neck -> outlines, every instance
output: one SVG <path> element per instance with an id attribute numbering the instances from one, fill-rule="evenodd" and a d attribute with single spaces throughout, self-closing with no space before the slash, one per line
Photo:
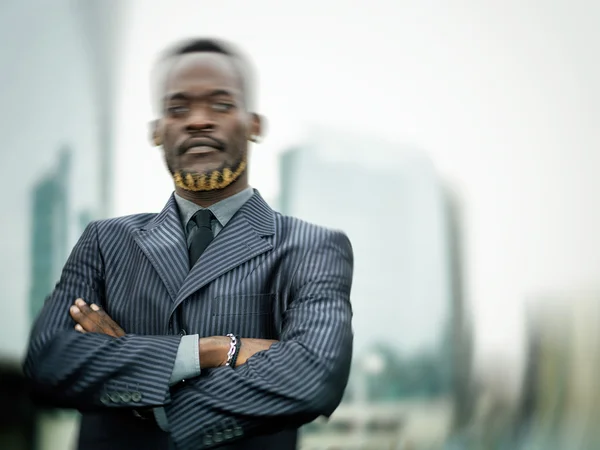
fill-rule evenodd
<path id="1" fill-rule="evenodd" d="M 249 187 L 249 186 L 246 176 L 242 177 L 223 189 L 207 191 L 190 191 L 177 186 L 175 188 L 175 192 L 181 197 L 205 208 L 234 195 Z"/>

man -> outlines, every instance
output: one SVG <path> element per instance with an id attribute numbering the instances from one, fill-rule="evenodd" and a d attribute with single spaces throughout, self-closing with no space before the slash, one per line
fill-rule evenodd
<path id="1" fill-rule="evenodd" d="M 24 368 L 40 392 L 59 405 L 77 408 L 83 413 L 79 441 L 79 449 L 195 449 L 217 447 L 241 449 L 295 449 L 298 427 L 322 415 L 329 416 L 339 404 L 348 378 L 352 347 L 350 292 L 354 257 L 346 235 L 275 213 L 248 184 L 248 140 L 257 141 L 261 134 L 261 117 L 250 111 L 251 92 L 247 68 L 240 56 L 221 43 L 211 40 L 196 40 L 177 47 L 160 60 L 161 77 L 158 83 L 160 116 L 153 126 L 153 143 L 162 146 L 167 167 L 175 182 L 175 192 L 159 214 L 141 214 L 90 223 L 72 251 L 57 285 L 35 323 Z M 143 183 L 143 174 L 134 174 Z"/>

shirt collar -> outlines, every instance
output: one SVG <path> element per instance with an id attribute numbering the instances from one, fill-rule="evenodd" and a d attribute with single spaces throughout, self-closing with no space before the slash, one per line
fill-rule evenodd
<path id="1" fill-rule="evenodd" d="M 198 210 L 207 209 L 211 211 L 222 227 L 225 227 L 234 215 L 254 194 L 253 188 L 249 187 L 234 195 L 220 201 L 207 208 L 204 208 L 182 197 L 175 193 L 175 199 L 179 210 L 179 214 L 182 225 L 185 231 L 188 222 L 191 218 Z"/>

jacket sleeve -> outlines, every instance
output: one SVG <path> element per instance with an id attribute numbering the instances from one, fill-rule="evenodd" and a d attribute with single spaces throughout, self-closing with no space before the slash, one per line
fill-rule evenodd
<path id="1" fill-rule="evenodd" d="M 60 280 L 52 293 L 47 299 L 33 327 L 24 366 L 24 372 L 32 381 L 34 391 L 43 398 L 56 406 L 77 408 L 83 410 L 111 407 L 141 408 L 165 404 L 170 400 L 169 383 L 181 336 L 150 336 L 128 335 L 118 338 L 96 333 L 79 333 L 74 330 L 74 323 L 69 314 L 69 308 L 77 298 L 82 298 L 89 303 L 104 305 L 104 265 L 98 242 L 96 226 L 93 222 L 86 229 L 72 251 L 64 267 Z"/>
<path id="2" fill-rule="evenodd" d="M 343 233 L 331 231 L 321 242 L 316 242 L 297 269 L 292 281 L 292 299 L 283 317 L 283 326 L 280 341 L 267 350 L 254 355 L 243 365 L 235 369 L 224 367 L 205 371 L 200 377 L 172 388 L 172 401 L 166 408 L 170 431 L 178 449 L 184 450 L 210 447 L 234 439 L 257 434 L 275 432 L 285 427 L 298 427 L 322 415 L 329 416 L 339 405 L 348 380 L 351 361 L 353 336 L 351 325 L 352 313 L 350 298 L 353 268 L 353 252 L 349 241 Z"/>

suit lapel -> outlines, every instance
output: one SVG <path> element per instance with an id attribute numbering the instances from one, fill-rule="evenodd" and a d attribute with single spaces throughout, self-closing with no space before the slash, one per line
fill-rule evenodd
<path id="1" fill-rule="evenodd" d="M 134 239 L 156 270 L 167 289 L 173 301 L 177 300 L 177 294 L 189 270 L 189 266 L 187 248 L 183 231 L 180 221 L 178 210 L 173 194 L 162 211 L 149 224 L 133 232 Z"/>
<path id="2" fill-rule="evenodd" d="M 183 301 L 192 294 L 220 276 L 242 264 L 272 249 L 273 245 L 265 237 L 274 235 L 275 230 L 274 213 L 256 190 L 254 195 L 244 204 L 225 227 L 210 244 L 190 272 L 179 290 L 173 310 Z"/>

